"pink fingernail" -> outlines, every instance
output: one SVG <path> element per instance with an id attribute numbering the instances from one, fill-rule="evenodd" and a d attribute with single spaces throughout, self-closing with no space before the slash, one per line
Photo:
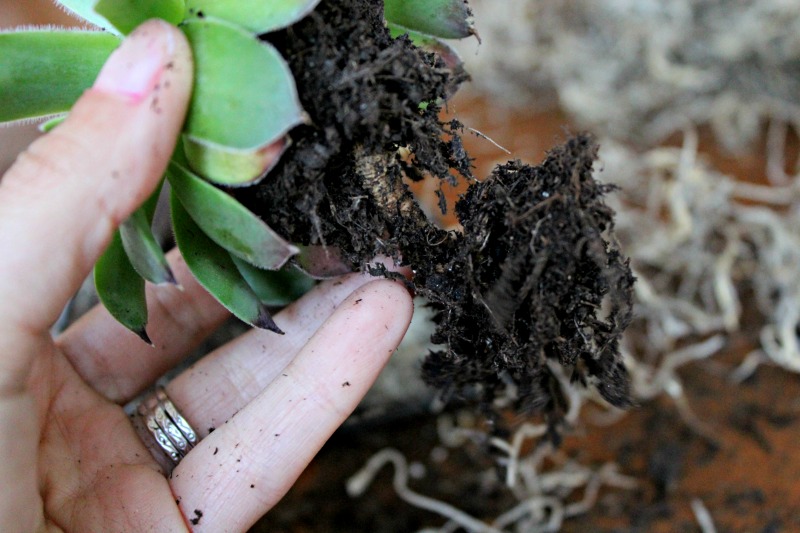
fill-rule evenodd
<path id="1" fill-rule="evenodd" d="M 96 90 L 126 96 L 136 103 L 142 100 L 152 92 L 169 62 L 174 49 L 172 33 L 159 26 L 169 26 L 163 21 L 149 21 L 130 34 L 116 51 L 110 57 L 102 69 L 93 87 Z"/>

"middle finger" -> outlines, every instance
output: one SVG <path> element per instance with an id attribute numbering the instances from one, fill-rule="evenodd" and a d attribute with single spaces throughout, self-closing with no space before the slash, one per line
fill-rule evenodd
<path id="1" fill-rule="evenodd" d="M 221 347 L 203 358 L 177 377 L 166 386 L 167 394 L 180 409 L 183 416 L 189 421 L 200 437 L 205 436 L 230 418 L 264 390 L 292 360 L 298 352 L 347 296 L 359 287 L 375 279 L 368 274 L 351 274 L 321 284 L 278 314 L 275 319 L 286 333 L 282 336 L 265 330 L 253 330 Z"/>

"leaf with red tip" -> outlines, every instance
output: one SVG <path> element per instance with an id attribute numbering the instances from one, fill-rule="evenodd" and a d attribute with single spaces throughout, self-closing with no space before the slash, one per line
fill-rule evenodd
<path id="1" fill-rule="evenodd" d="M 315 279 L 321 280 L 328 279 L 354 272 L 352 266 L 347 263 L 342 256 L 338 248 L 325 246 L 313 245 L 299 247 L 300 251 L 298 255 L 294 258 L 295 264 L 304 272 Z"/>
<path id="2" fill-rule="evenodd" d="M 460 39 L 475 34 L 474 23 L 471 12 L 465 0 L 384 0 L 384 13 L 387 21 L 411 30 L 430 35 L 443 38 Z"/>
<path id="3" fill-rule="evenodd" d="M 288 259 L 297 253 L 298 249 L 284 240 L 264 222 L 230 195 L 197 176 L 173 160 L 169 166 L 167 176 L 173 190 L 193 219 L 212 240 L 233 254 L 258 267 L 269 270 L 276 270 L 282 267 Z"/>

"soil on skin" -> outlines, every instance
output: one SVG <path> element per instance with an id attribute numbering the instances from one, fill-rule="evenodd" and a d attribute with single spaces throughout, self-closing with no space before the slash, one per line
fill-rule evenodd
<path id="1" fill-rule="evenodd" d="M 413 288 L 437 309 L 435 341 L 443 348 L 426 359 L 422 375 L 446 397 L 475 399 L 490 414 L 499 395 L 527 414 L 546 413 L 556 426 L 563 405 L 549 364 L 561 364 L 572 379 L 594 386 L 614 406 L 629 404 L 627 375 L 619 360 L 617 340 L 630 318 L 632 277 L 625 259 L 613 243 L 613 213 L 602 201 L 609 188 L 593 180 L 592 167 L 598 147 L 590 136 L 579 136 L 552 151 L 544 163 L 536 168 L 515 161 L 499 167 L 482 183 L 473 179 L 470 158 L 463 148 L 458 121 L 441 122 L 441 103 L 467 75 L 447 68 L 440 58 L 414 47 L 407 38 L 392 39 L 384 25 L 381 0 L 326 0 L 301 23 L 268 38 L 285 54 L 296 78 L 302 104 L 310 117 L 309 124 L 292 131 L 292 146 L 274 171 L 253 191 L 241 192 L 243 201 L 292 242 L 337 248 L 354 269 L 366 267 L 376 275 L 387 274 L 383 265 L 368 265 L 376 255 L 386 255 L 413 268 Z M 440 208 L 446 209 L 441 186 L 453 182 L 455 175 L 474 182 L 455 210 L 464 232 L 446 231 L 429 221 L 405 183 L 431 177 L 439 181 Z"/>

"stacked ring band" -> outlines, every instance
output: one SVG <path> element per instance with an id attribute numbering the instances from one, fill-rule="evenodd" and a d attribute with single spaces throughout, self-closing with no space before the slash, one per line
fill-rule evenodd
<path id="1" fill-rule="evenodd" d="M 138 414 L 162 451 L 167 455 L 174 465 L 178 464 L 198 442 L 197 434 L 188 422 L 177 410 L 162 387 L 158 387 L 153 395 L 144 400 L 137 408 Z"/>

